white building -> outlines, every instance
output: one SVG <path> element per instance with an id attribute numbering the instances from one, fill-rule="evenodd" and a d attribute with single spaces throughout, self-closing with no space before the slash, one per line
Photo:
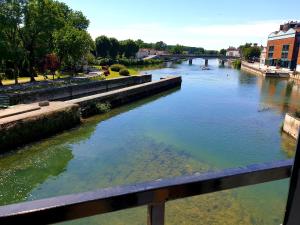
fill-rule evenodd
<path id="1" fill-rule="evenodd" d="M 264 67 L 266 62 L 267 52 L 267 47 L 263 47 L 260 57 L 260 67 Z"/>
<path id="2" fill-rule="evenodd" d="M 136 54 L 136 58 L 138 59 L 142 59 L 148 57 L 150 54 L 150 50 L 148 49 L 143 48 L 139 49 L 139 50 Z"/>
<path id="3" fill-rule="evenodd" d="M 233 57 L 240 57 L 240 53 L 239 50 L 233 47 L 229 47 L 226 52 L 226 56 Z"/>
<path id="4" fill-rule="evenodd" d="M 153 49 L 140 48 L 136 55 L 137 60 L 138 59 L 141 59 L 146 58 L 150 56 L 160 55 L 169 54 L 165 51 L 161 51 Z"/>

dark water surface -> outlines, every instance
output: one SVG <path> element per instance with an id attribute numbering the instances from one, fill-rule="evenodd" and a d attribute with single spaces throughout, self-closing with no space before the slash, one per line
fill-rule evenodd
<path id="1" fill-rule="evenodd" d="M 183 79 L 182 87 L 113 110 L 106 114 L 90 118 L 81 126 L 72 130 L 24 147 L 13 153 L 0 158 L 0 205 L 60 195 L 88 191 L 100 188 L 170 177 L 216 169 L 244 166 L 249 164 L 286 159 L 293 156 L 294 140 L 279 132 L 285 112 L 295 110 L 300 104 L 300 85 L 286 80 L 265 79 L 227 68 L 219 68 L 217 61 L 209 61 L 211 71 L 201 71 L 202 60 L 194 60 L 194 65 L 190 66 L 186 63 L 147 72 L 154 74 L 155 79 L 167 75 L 181 75 Z M 276 182 L 196 197 L 168 203 L 166 207 L 166 224 L 201 224 L 205 225 L 260 224 L 277 225 L 281 223 L 288 189 L 288 180 Z M 71 222 L 73 224 L 146 224 L 146 207 L 123 211 Z"/>

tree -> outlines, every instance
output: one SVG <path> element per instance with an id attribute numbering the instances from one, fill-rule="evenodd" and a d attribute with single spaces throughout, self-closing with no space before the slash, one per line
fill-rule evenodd
<path id="1" fill-rule="evenodd" d="M 161 51 L 166 50 L 167 46 L 167 44 L 162 41 L 158 41 L 160 42 L 156 42 L 154 46 L 154 49 L 157 50 Z"/>
<path id="2" fill-rule="evenodd" d="M 178 44 L 172 48 L 171 51 L 172 54 L 182 54 L 183 52 L 183 46 L 182 46 Z"/>
<path id="3" fill-rule="evenodd" d="M 220 55 L 225 56 L 226 56 L 226 51 L 227 53 L 226 49 L 221 49 L 219 53 Z"/>
<path id="4" fill-rule="evenodd" d="M 87 55 L 95 46 L 93 41 L 89 34 L 84 30 L 80 30 L 71 26 L 67 26 L 55 32 L 53 36 L 54 40 L 55 52 L 59 58 L 62 65 L 72 67 L 70 68 L 76 69 L 76 66 L 81 62 L 82 62 Z"/>
<path id="5" fill-rule="evenodd" d="M 52 51 L 53 47 L 53 42 L 52 35 L 55 31 L 60 29 L 64 26 L 66 21 L 61 11 L 65 8 L 69 8 L 65 5 L 60 3 L 52 0 L 28 0 L 28 2 L 24 8 L 24 26 L 22 29 L 22 33 L 21 35 L 24 47 L 28 53 L 29 70 L 31 79 L 33 82 L 36 75 L 36 67 L 40 62 L 48 53 Z M 70 15 L 66 15 L 67 18 Z M 68 11 L 71 13 L 71 10 Z"/>
<path id="6" fill-rule="evenodd" d="M 104 36 L 97 37 L 95 41 L 96 47 L 96 53 L 97 57 L 102 57 L 104 58 L 109 56 L 109 52 L 111 48 L 111 43 L 109 38 L 103 35 Z"/>
<path id="7" fill-rule="evenodd" d="M 20 67 L 24 60 L 25 53 L 22 42 L 20 37 L 21 33 L 21 28 L 24 21 L 23 19 L 24 7 L 26 5 L 26 1 L 20 0 L 7 0 L 0 2 L 0 44 L 1 52 L 0 57 L 1 63 L 5 65 L 5 66 L 9 64 L 12 68 L 16 84 L 18 83 L 18 79 Z"/>
<path id="8" fill-rule="evenodd" d="M 261 49 L 259 47 L 255 46 L 252 47 L 251 45 L 251 47 L 243 48 L 243 57 L 247 60 L 252 60 L 256 58 L 259 58 L 261 53 Z"/>
<path id="9" fill-rule="evenodd" d="M 120 45 L 119 41 L 115 38 L 111 38 L 109 39 L 110 43 L 109 56 L 113 59 L 114 59 L 118 56 L 120 49 Z"/>
<path id="10" fill-rule="evenodd" d="M 57 58 L 56 54 L 52 53 L 51 54 L 47 54 L 44 61 L 44 70 L 49 70 L 53 76 L 53 79 L 54 81 L 55 71 L 59 69 L 60 65 L 58 57 Z"/>
<path id="11" fill-rule="evenodd" d="M 19 71 L 30 74 L 31 81 L 33 81 L 37 71 L 36 71 L 40 66 L 47 55 L 52 53 L 55 47 L 54 42 L 54 34 L 66 27 L 69 28 L 73 28 L 86 34 L 86 30 L 89 24 L 89 22 L 81 12 L 70 9 L 66 4 L 53 0 L 0 0 L 0 48 L 1 52 L 0 60 L 2 64 L 6 66 L 8 70 L 13 70 L 16 82 Z"/>
<path id="12" fill-rule="evenodd" d="M 121 52 L 124 52 L 125 57 L 128 58 L 135 57 L 135 56 L 139 49 L 139 47 L 133 40 L 130 39 L 120 42 L 121 48 Z"/>

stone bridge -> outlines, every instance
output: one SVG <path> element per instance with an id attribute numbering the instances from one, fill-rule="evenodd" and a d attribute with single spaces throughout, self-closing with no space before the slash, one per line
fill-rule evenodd
<path id="1" fill-rule="evenodd" d="M 156 59 L 157 58 L 165 60 L 172 60 L 187 59 L 189 60 L 189 64 L 192 64 L 193 59 L 197 58 L 201 58 L 205 60 L 205 66 L 208 66 L 208 60 L 211 59 L 219 59 L 219 61 L 223 66 L 226 61 L 231 60 L 239 59 L 239 57 L 231 56 L 225 56 L 217 54 L 163 54 L 161 55 L 157 55 Z"/>

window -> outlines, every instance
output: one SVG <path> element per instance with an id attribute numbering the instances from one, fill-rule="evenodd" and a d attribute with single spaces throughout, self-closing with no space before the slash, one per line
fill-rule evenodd
<path id="1" fill-rule="evenodd" d="M 288 57 L 288 52 L 282 52 L 281 58 L 283 59 L 287 59 Z"/>
<path id="2" fill-rule="evenodd" d="M 273 52 L 269 52 L 268 57 L 270 59 L 274 58 L 273 57 Z"/>
<path id="3" fill-rule="evenodd" d="M 283 45 L 282 52 L 288 52 L 289 50 L 289 45 Z"/>
<path id="4" fill-rule="evenodd" d="M 270 46 L 269 48 L 269 52 L 273 52 L 274 50 L 274 46 Z"/>
<path id="5" fill-rule="evenodd" d="M 287 60 L 288 58 L 289 49 L 289 45 L 283 45 L 282 50 L 281 59 L 283 60 Z"/>

